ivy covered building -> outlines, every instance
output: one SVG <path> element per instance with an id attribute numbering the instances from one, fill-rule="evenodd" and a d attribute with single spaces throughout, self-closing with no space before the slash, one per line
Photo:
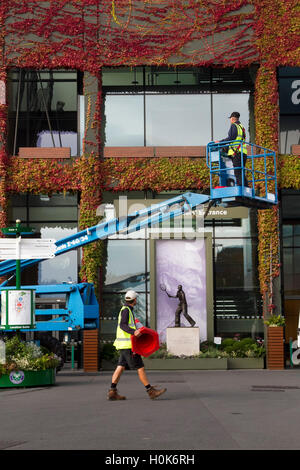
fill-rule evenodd
<path id="1" fill-rule="evenodd" d="M 17 219 L 35 228 L 41 237 L 58 239 L 98 223 L 105 210 L 108 217 L 118 213 L 122 200 L 130 211 L 187 191 L 208 193 L 209 175 L 205 157 L 207 142 L 225 138 L 229 128 L 228 117 L 232 111 L 239 111 L 249 141 L 276 151 L 279 198 L 279 205 L 266 211 L 243 207 L 210 212 L 204 223 L 203 240 L 176 239 L 177 222 L 152 236 L 144 232 L 127 237 L 116 236 L 39 264 L 37 268 L 24 270 L 24 284 L 43 284 L 86 281 L 94 283 L 100 306 L 100 341 L 109 341 L 113 338 L 120 304 L 126 289 L 130 286 L 139 292 L 138 316 L 146 324 L 159 330 L 163 342 L 165 328 L 170 325 L 170 317 L 164 317 L 163 310 L 175 311 L 176 301 L 165 306 L 158 286 L 165 283 L 171 290 L 182 284 L 185 288 L 188 302 L 200 328 L 202 340 L 237 335 L 264 338 L 264 320 L 272 313 L 282 313 L 286 318 L 285 340 L 296 339 L 300 304 L 299 272 L 300 260 L 300 90 L 299 5 L 296 0 L 208 0 L 204 1 L 144 0 L 58 0 L 21 2 L 8 0 L 0 8 L 1 35 L 0 40 L 0 225 L 5 228 Z"/>

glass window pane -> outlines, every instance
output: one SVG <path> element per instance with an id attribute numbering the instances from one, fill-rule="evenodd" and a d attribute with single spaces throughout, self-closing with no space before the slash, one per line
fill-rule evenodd
<path id="1" fill-rule="evenodd" d="M 13 194 L 9 197 L 11 205 L 15 207 L 17 206 L 18 207 L 26 206 L 27 202 L 27 195 L 23 193 L 24 194 L 21 193 L 17 194 Z"/>
<path id="2" fill-rule="evenodd" d="M 163 146 L 206 145 L 211 139 L 210 104 L 210 95 L 146 95 L 146 146 Z"/>
<path id="3" fill-rule="evenodd" d="M 256 235 L 257 231 L 255 225 L 250 223 L 250 218 L 246 219 L 245 217 L 241 219 L 231 219 L 215 220 L 215 234 L 216 238 L 224 238 L 250 236 Z"/>
<path id="4" fill-rule="evenodd" d="M 291 116 L 280 116 L 280 154 L 291 154 L 291 145 L 298 145 L 300 138 L 300 115 L 295 115 Z"/>
<path id="5" fill-rule="evenodd" d="M 51 110 L 59 112 L 70 111 L 77 111 L 77 81 L 71 82 L 65 82 L 54 82 L 53 90 L 53 94 L 51 102 Z"/>
<path id="6" fill-rule="evenodd" d="M 298 225 L 294 225 L 294 245 L 300 247 L 300 224 Z"/>
<path id="7" fill-rule="evenodd" d="M 108 240 L 107 257 L 107 264 L 105 284 L 104 289 L 107 291 L 116 292 L 124 292 L 130 288 L 134 289 L 138 292 L 145 291 L 145 240 Z"/>
<path id="8" fill-rule="evenodd" d="M 117 68 L 119 69 L 111 68 L 102 68 L 102 82 L 103 86 L 111 87 L 116 86 L 126 86 L 143 85 L 143 67 L 137 67 L 131 68 L 125 67 L 127 68 Z"/>
<path id="9" fill-rule="evenodd" d="M 67 282 L 78 283 L 78 254 L 76 249 L 51 259 L 46 260 L 38 264 L 38 280 L 39 284 L 57 284 Z M 57 240 L 64 238 L 77 232 L 77 225 L 73 224 L 62 224 L 59 226 L 55 224 L 48 223 L 46 224 L 35 224 L 34 228 L 40 231 L 41 238 L 47 238 Z"/>
<path id="10" fill-rule="evenodd" d="M 22 223 L 25 223 L 27 220 L 27 211 L 26 207 L 13 207 L 11 213 L 11 217 L 13 225 L 17 219 L 21 220 Z"/>
<path id="11" fill-rule="evenodd" d="M 63 73 L 51 71 L 42 71 L 22 69 L 21 71 L 10 75 L 8 88 L 10 108 L 8 142 L 10 152 L 18 154 L 18 147 L 53 147 L 53 142 L 49 127 L 48 118 L 54 135 L 55 146 L 61 146 L 72 147 L 72 155 L 77 155 L 77 73 L 64 71 Z M 19 102 L 19 106 L 16 148 L 14 150 L 14 140 L 17 106 Z"/>
<path id="12" fill-rule="evenodd" d="M 164 86 L 168 85 L 173 86 L 196 85 L 199 83 L 198 74 L 190 70 L 178 70 L 169 68 L 165 70 L 161 69 L 153 70 L 146 74 L 146 84 L 149 85 L 160 86 L 158 85 Z"/>
<path id="13" fill-rule="evenodd" d="M 299 219 L 300 196 L 300 192 L 298 191 L 293 192 L 289 195 L 288 190 L 283 190 L 282 199 L 282 217 L 285 219 Z"/>
<path id="14" fill-rule="evenodd" d="M 49 197 L 47 194 L 33 195 L 26 195 L 22 194 L 18 195 L 12 195 L 10 199 L 12 208 L 11 213 L 11 220 L 13 224 L 18 217 L 24 224 L 27 220 L 27 216 L 29 212 L 29 221 L 34 223 L 35 228 L 35 222 L 56 220 L 71 221 L 77 222 L 78 218 L 77 195 L 70 194 L 55 194 Z"/>
<path id="15" fill-rule="evenodd" d="M 217 319 L 217 335 L 222 335 L 222 337 L 228 337 L 233 338 L 237 333 L 241 337 L 250 337 L 250 336 L 254 339 L 258 337 L 263 338 L 264 334 L 264 324 L 262 319 L 254 315 L 249 315 L 249 318 L 239 319 L 233 319 L 227 318 L 221 319 Z"/>
<path id="16" fill-rule="evenodd" d="M 32 206 L 42 207 L 53 206 L 55 207 L 60 206 L 77 206 L 77 195 L 68 193 L 64 194 L 55 194 L 48 196 L 47 194 L 31 195 L 28 196 L 29 205 Z"/>
<path id="17" fill-rule="evenodd" d="M 241 288 L 225 288 L 217 287 L 215 293 L 215 314 L 218 319 L 225 319 L 226 321 L 230 318 L 236 319 L 239 318 L 256 317 L 262 315 L 262 300 L 259 288 L 248 289 L 240 287 Z M 223 327 L 222 331 L 226 331 Z M 217 333 L 220 333 L 219 329 Z"/>
<path id="18" fill-rule="evenodd" d="M 220 140 L 226 138 L 231 124 L 228 118 L 232 111 L 238 111 L 240 114 L 240 120 L 246 131 L 246 141 L 249 141 L 249 93 L 238 93 L 234 94 L 212 94 L 213 104 L 213 140 Z"/>
<path id="19" fill-rule="evenodd" d="M 283 247 L 292 246 L 293 244 L 293 226 L 291 225 L 283 225 L 282 227 Z"/>
<path id="20" fill-rule="evenodd" d="M 105 105 L 106 125 L 105 131 L 106 135 L 106 146 L 144 146 L 144 130 L 143 107 L 143 95 L 106 95 Z"/>
<path id="21" fill-rule="evenodd" d="M 58 221 L 63 220 L 63 221 L 67 220 L 71 221 L 72 220 L 77 221 L 77 207 L 29 207 L 29 218 L 31 222 L 44 220 L 45 221 Z"/>
<path id="22" fill-rule="evenodd" d="M 116 331 L 118 316 L 121 308 L 124 304 L 124 293 L 110 293 L 104 292 L 102 297 L 103 305 L 103 309 L 101 312 L 101 319 L 108 320 L 112 321 L 110 323 L 106 322 L 105 324 L 110 326 L 110 331 L 104 331 L 101 328 L 101 334 L 106 333 L 111 333 L 115 336 Z M 147 325 L 146 314 L 146 293 L 139 293 L 138 299 L 133 311 L 136 318 L 138 318 L 145 327 Z M 148 304 L 149 306 L 149 299 Z M 104 325 L 104 323 L 101 324 Z"/>
<path id="23" fill-rule="evenodd" d="M 248 288 L 258 287 L 257 264 L 256 256 L 257 248 L 256 242 L 250 239 L 237 239 L 233 240 L 227 239 L 217 239 L 215 243 L 215 270 L 216 288 L 231 288 L 235 287 Z"/>
<path id="24" fill-rule="evenodd" d="M 285 295 L 300 295 L 300 248 L 284 248 L 283 253 L 283 260 L 284 282 L 284 287 Z"/>

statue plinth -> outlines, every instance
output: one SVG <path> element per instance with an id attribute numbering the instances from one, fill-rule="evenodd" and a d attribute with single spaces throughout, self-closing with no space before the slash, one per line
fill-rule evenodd
<path id="1" fill-rule="evenodd" d="M 182 355 L 189 356 L 199 354 L 200 350 L 200 331 L 199 327 L 175 327 L 171 328 L 166 328 L 166 337 L 167 349 L 169 353 L 178 356 Z"/>

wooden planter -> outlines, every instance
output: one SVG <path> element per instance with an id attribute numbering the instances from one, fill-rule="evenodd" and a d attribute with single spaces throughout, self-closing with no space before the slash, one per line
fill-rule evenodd
<path id="1" fill-rule="evenodd" d="M 84 330 L 83 339 L 83 367 L 85 372 L 97 372 L 99 369 L 99 332 L 97 328 L 92 330 Z"/>
<path id="2" fill-rule="evenodd" d="M 276 326 L 276 327 L 269 326 L 267 329 L 267 369 L 279 370 L 284 369 L 284 328 Z"/>

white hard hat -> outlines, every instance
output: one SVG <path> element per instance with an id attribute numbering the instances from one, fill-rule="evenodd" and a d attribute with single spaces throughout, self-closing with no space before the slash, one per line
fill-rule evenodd
<path id="1" fill-rule="evenodd" d="M 125 295 L 125 300 L 130 300 L 128 301 L 136 299 L 138 295 L 134 290 L 128 290 Z"/>

